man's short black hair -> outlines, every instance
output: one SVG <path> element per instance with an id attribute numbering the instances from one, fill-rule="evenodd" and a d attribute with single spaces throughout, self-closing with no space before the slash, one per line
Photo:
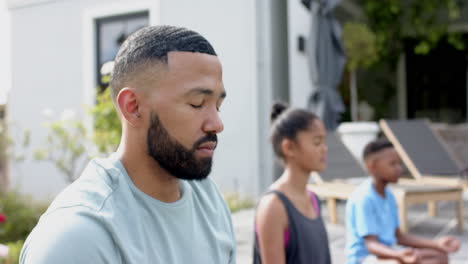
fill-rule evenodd
<path id="1" fill-rule="evenodd" d="M 366 160 L 372 155 L 381 151 L 388 148 L 393 148 L 393 144 L 386 139 L 384 138 L 379 138 L 381 139 L 377 139 L 370 142 L 365 146 L 363 153 L 363 159 Z"/>
<path id="2" fill-rule="evenodd" d="M 202 53 L 217 56 L 216 52 L 210 43 L 202 36 L 197 32 L 184 28 L 164 25 L 162 26 L 151 26 L 143 28 L 130 35 L 120 48 L 114 61 L 114 66 L 110 83 L 112 98 L 115 99 L 120 90 L 128 85 L 136 73 L 140 72 L 147 66 L 157 63 L 168 64 L 168 58 L 167 54 L 172 51 L 181 51 Z"/>

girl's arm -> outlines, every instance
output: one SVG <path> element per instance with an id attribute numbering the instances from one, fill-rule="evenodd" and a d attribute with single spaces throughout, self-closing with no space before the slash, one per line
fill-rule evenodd
<path id="1" fill-rule="evenodd" d="M 279 198 L 275 195 L 266 195 L 261 201 L 257 208 L 256 219 L 256 226 L 258 243 L 263 264 L 285 264 L 285 251 L 284 232 L 288 225 L 286 211 Z"/>

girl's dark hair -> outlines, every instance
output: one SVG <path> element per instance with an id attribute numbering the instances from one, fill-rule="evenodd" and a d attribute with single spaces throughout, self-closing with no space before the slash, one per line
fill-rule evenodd
<path id="1" fill-rule="evenodd" d="M 270 116 L 271 124 L 271 133 L 270 137 L 273 147 L 273 149 L 276 155 L 281 158 L 284 158 L 281 148 L 281 142 L 285 139 L 295 140 L 298 132 L 307 130 L 312 122 L 319 119 L 315 114 L 306 110 L 300 109 L 288 108 L 287 104 L 276 102 L 272 107 Z"/>

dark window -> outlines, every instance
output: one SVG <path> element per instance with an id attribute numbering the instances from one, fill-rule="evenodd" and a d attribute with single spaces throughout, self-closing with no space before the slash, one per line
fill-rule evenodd
<path id="1" fill-rule="evenodd" d="M 413 49 L 414 45 L 411 41 L 407 43 L 406 53 L 408 118 L 428 118 L 435 122 L 444 122 L 453 123 L 464 122 L 467 117 L 467 82 L 467 58 L 465 52 L 457 50 L 445 41 L 442 41 L 437 47 L 428 54 L 423 56 L 414 54 Z"/>
<path id="2" fill-rule="evenodd" d="M 107 88 L 108 78 L 106 80 L 106 76 L 101 74 L 101 70 L 106 63 L 111 63 L 114 59 L 120 46 L 130 34 L 149 24 L 149 13 L 145 11 L 146 12 L 141 12 L 115 16 L 102 18 L 95 20 L 96 44 L 96 66 L 97 71 L 96 74 L 97 84 L 100 93 Z"/>

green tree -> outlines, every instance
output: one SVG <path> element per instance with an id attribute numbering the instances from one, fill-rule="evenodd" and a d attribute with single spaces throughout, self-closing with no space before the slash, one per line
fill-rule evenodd
<path id="1" fill-rule="evenodd" d="M 113 60 L 108 62 L 104 63 L 100 70 L 100 81 L 101 85 L 96 88 L 96 104 L 90 108 L 89 113 L 92 115 L 94 122 L 93 140 L 97 147 L 99 152 L 105 154 L 112 152 L 116 150 L 120 141 L 121 135 L 121 124 L 114 106 L 111 96 L 109 82 L 110 84 L 111 74 L 114 64 Z"/>
<path id="2" fill-rule="evenodd" d="M 9 159 L 14 162 L 21 162 L 25 160 L 27 155 L 27 149 L 30 143 L 30 131 L 28 130 L 18 128 L 15 124 L 3 119 L 0 122 L 0 160 L 5 161 Z M 14 136 L 11 135 L 11 129 L 13 128 L 20 132 Z"/>
<path id="3" fill-rule="evenodd" d="M 399 56 L 404 50 L 405 40 L 410 39 L 418 40 L 412 50 L 417 54 L 428 54 L 446 35 L 449 43 L 458 49 L 465 49 L 465 44 L 460 33 L 451 31 L 449 29 L 450 24 L 460 18 L 460 1 L 454 0 L 386 0 L 382 1 L 368 0 L 360 0 L 362 6 L 368 23 L 371 29 L 376 35 L 377 46 L 379 57 L 395 65 Z"/>
<path id="4" fill-rule="evenodd" d="M 49 131 L 46 140 L 46 145 L 47 147 L 35 150 L 34 157 L 37 160 L 49 162 L 53 164 L 65 177 L 68 182 L 72 182 L 78 177 L 85 165 L 89 160 L 91 156 L 90 145 L 86 129 L 82 122 L 74 119 L 61 119 L 47 122 L 45 124 Z"/>
<path id="5" fill-rule="evenodd" d="M 370 94 L 366 98 L 376 111 L 375 118 L 388 117 L 394 110 L 388 100 L 396 100 L 396 75 L 398 62 L 401 55 L 408 51 L 420 55 L 428 54 L 444 40 L 459 50 L 467 52 L 468 38 L 461 33 L 449 28 L 461 17 L 461 0 L 355 0 L 362 9 L 364 15 L 350 20 L 366 24 L 369 30 L 374 34 L 377 57 L 377 61 L 371 64 L 368 69 L 358 72 L 367 74 L 359 75 L 360 91 L 372 92 L 379 86 L 381 96 Z M 348 56 L 354 61 L 353 56 L 360 56 L 362 52 L 353 47 L 353 53 L 348 52 Z M 348 63 L 348 69 L 353 68 L 354 62 Z M 386 100 L 381 100 L 384 93 Z M 348 40 L 354 37 L 349 35 Z M 346 33 L 346 27 L 343 32 Z"/>
<path id="6" fill-rule="evenodd" d="M 0 181 L 0 191 L 3 192 L 7 191 L 9 186 L 9 162 L 18 163 L 23 162 L 27 157 L 29 150 L 28 148 L 30 143 L 30 134 L 29 130 L 20 129 L 17 125 L 4 119 L 0 119 L 0 172 L 1 176 Z M 12 130 L 13 130 L 18 133 L 13 133 Z"/>
<path id="7" fill-rule="evenodd" d="M 96 105 L 90 109 L 90 113 L 94 119 L 94 123 L 93 140 L 97 147 L 99 152 L 103 153 L 107 153 L 115 151 L 120 141 L 121 135 L 121 124 L 114 106 L 112 99 L 110 95 L 110 89 L 108 88 L 101 93 L 97 95 Z"/>
<path id="8" fill-rule="evenodd" d="M 378 58 L 376 39 L 375 34 L 365 24 L 356 22 L 346 22 L 343 28 L 343 40 L 345 49 L 347 56 L 347 68 L 350 72 L 351 110 L 351 117 L 352 121 L 358 121 L 358 101 L 357 76 L 356 71 L 360 68 L 367 68 L 376 62 Z"/>

